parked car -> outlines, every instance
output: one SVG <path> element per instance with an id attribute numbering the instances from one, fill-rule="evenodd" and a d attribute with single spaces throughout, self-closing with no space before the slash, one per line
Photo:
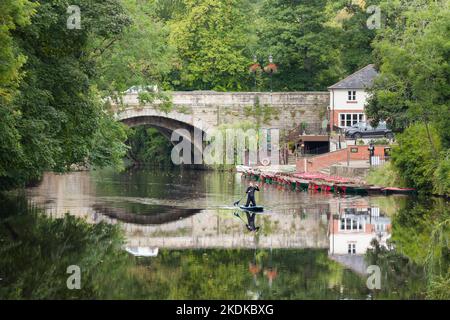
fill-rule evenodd
<path id="1" fill-rule="evenodd" d="M 345 130 L 345 136 L 348 138 L 353 138 L 353 139 L 357 138 L 370 137 L 385 137 L 391 140 L 394 136 L 393 132 L 387 128 L 386 122 L 380 122 L 378 126 L 374 128 L 369 124 L 365 122 L 360 122 Z"/>

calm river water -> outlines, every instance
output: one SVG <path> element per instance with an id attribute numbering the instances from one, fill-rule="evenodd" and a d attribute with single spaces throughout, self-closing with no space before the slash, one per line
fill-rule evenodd
<path id="1" fill-rule="evenodd" d="M 61 298 L 85 297 L 104 298 L 181 299 L 405 299 L 424 299 L 435 293 L 430 283 L 437 277 L 448 277 L 449 264 L 448 223 L 448 204 L 442 199 L 416 199 L 403 196 L 379 197 L 339 196 L 332 194 L 294 191 L 275 185 L 262 185 L 256 201 L 267 210 L 253 217 L 233 208 L 233 202 L 241 198 L 248 183 L 239 174 L 181 170 L 140 169 L 120 173 L 110 170 L 74 173 L 63 175 L 48 173 L 39 185 L 27 190 L 25 199 L 40 211 L 55 220 L 67 214 L 83 218 L 91 225 L 113 224 L 122 230 L 125 236 L 120 263 L 113 259 L 117 253 L 89 246 L 104 240 L 73 239 L 87 244 L 85 253 L 70 253 L 69 234 L 60 243 L 52 243 L 50 259 L 41 245 L 37 249 L 30 245 L 18 253 L 12 249 L 24 220 L 7 222 L 20 207 L 15 200 L 3 207 L 3 229 L 0 233 L 5 258 L 0 264 L 7 271 L 0 269 L 0 298 L 11 298 L 20 286 L 21 298 L 45 298 L 60 294 Z M 34 261 L 46 260 L 49 265 L 41 268 L 55 269 L 54 274 L 64 275 L 52 264 L 54 251 L 72 264 L 90 265 L 89 274 L 81 280 L 86 288 L 99 287 L 103 290 L 78 291 L 75 296 L 60 289 L 54 292 L 48 288 L 65 287 L 65 281 L 48 279 L 44 285 L 37 281 L 23 250 L 33 250 Z M 59 226 L 52 226 L 26 232 L 44 233 L 38 243 L 49 241 L 46 234 L 58 234 Z M 250 218 L 259 229 L 257 233 L 246 230 Z M 367 274 L 368 265 L 376 266 L 381 273 Z M 128 252 L 145 252 L 152 257 L 136 257 Z M 35 287 L 17 284 L 27 278 Z M 97 266 L 95 259 L 103 263 L 105 270 Z M 96 274 L 101 271 L 110 275 L 100 277 Z M 444 228 L 439 229 L 439 221 L 444 221 Z M 36 286 L 45 288 L 36 293 Z M 430 255 L 435 258 L 430 265 Z"/>

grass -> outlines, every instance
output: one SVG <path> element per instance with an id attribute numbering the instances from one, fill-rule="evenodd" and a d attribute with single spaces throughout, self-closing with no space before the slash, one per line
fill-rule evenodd
<path id="1" fill-rule="evenodd" d="M 407 187 L 406 183 L 399 175 L 392 163 L 388 162 L 385 165 L 371 170 L 366 178 L 366 183 L 386 187 Z"/>

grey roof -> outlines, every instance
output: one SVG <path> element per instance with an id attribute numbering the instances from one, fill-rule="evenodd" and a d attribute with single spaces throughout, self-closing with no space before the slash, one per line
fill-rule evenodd
<path id="1" fill-rule="evenodd" d="M 329 87 L 329 89 L 363 89 L 371 87 L 375 78 L 378 74 L 375 69 L 373 64 L 370 64 L 337 83 Z"/>

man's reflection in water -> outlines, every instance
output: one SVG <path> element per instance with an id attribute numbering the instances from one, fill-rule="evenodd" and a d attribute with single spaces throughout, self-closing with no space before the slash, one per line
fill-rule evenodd
<path id="1" fill-rule="evenodd" d="M 256 213 L 249 214 L 251 213 L 247 212 L 246 213 L 248 224 L 247 222 L 246 226 L 249 231 L 257 232 L 260 228 L 261 227 L 256 227 L 255 224 Z"/>
<path id="2" fill-rule="evenodd" d="M 234 215 L 239 218 L 245 223 L 247 230 L 253 232 L 257 232 L 260 228 L 260 227 L 255 225 L 256 213 L 251 213 L 247 211 L 246 210 L 247 223 L 242 219 L 239 213 L 240 212 L 235 212 Z"/>

